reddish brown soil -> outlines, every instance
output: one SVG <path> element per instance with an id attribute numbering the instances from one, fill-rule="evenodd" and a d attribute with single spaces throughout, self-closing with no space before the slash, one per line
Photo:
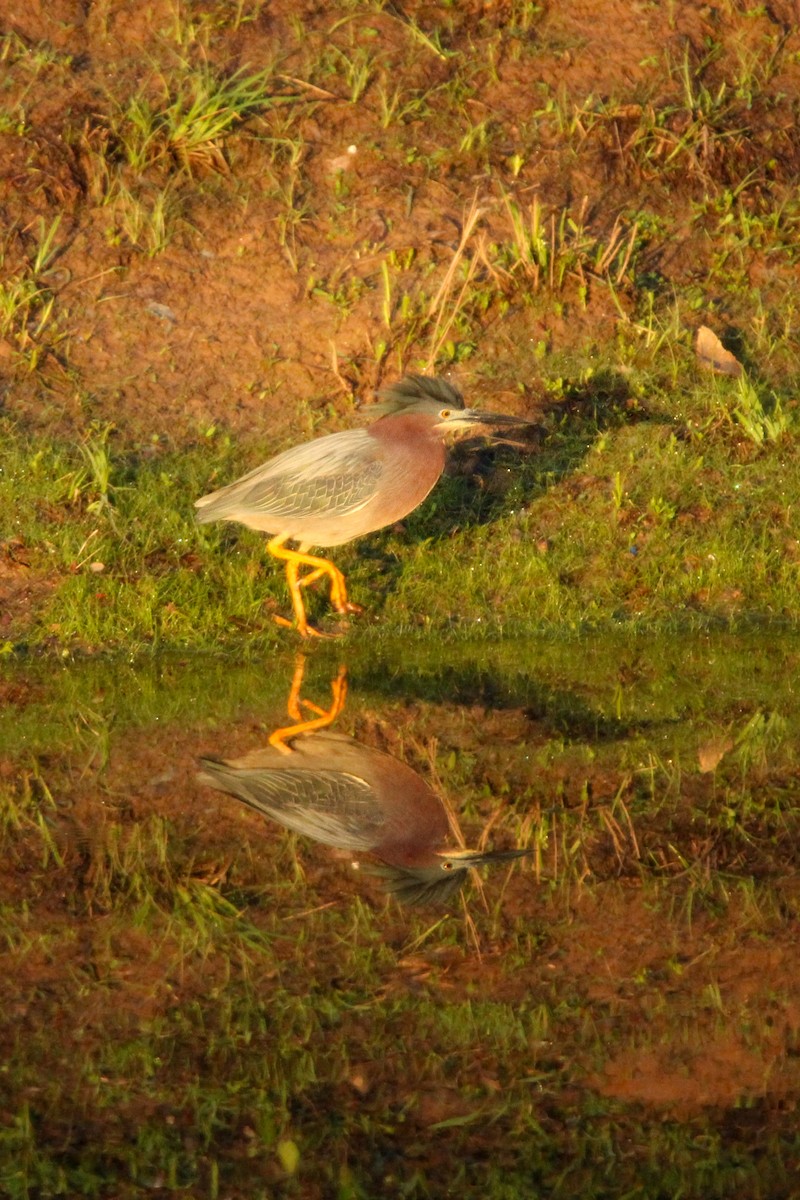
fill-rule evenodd
<path id="1" fill-rule="evenodd" d="M 231 176 L 179 184 L 190 205 L 175 240 L 154 258 L 113 242 L 111 215 L 95 194 L 98 184 L 86 154 L 110 87 L 123 99 L 154 81 L 155 63 L 173 65 L 178 53 L 168 38 L 178 10 L 171 0 L 155 0 L 143 5 L 87 5 L 60 0 L 20 5 L 0 2 L 0 26 L 32 46 L 42 41 L 72 58 L 71 70 L 47 68 L 32 81 L 15 81 L 6 103 L 23 105 L 30 135 L 0 134 L 0 208 L 9 236 L 6 263 L 11 269 L 32 244 L 38 218 L 60 215 L 58 270 L 48 280 L 58 299 L 59 327 L 65 335 L 36 379 L 14 375 L 5 382 L 5 409 L 23 421 L 66 432 L 82 431 L 89 419 L 114 422 L 125 438 L 189 442 L 214 422 L 244 437 L 309 433 L 323 412 L 328 425 L 351 418 L 351 394 L 369 398 L 384 369 L 392 376 L 405 364 L 395 360 L 377 367 L 371 348 L 382 335 L 379 261 L 391 248 L 417 250 L 421 260 L 447 264 L 477 181 L 455 162 L 437 178 L 385 151 L 388 141 L 369 89 L 360 104 L 300 95 L 303 179 L 312 215 L 297 228 L 296 271 L 276 235 L 282 205 L 268 194 L 259 143 L 240 139 L 229 148 Z M 516 123 L 530 112 L 539 83 L 565 87 L 571 97 L 630 97 L 648 82 L 648 61 L 732 33 L 744 47 L 788 28 L 797 18 L 796 5 L 785 0 L 749 16 L 695 4 L 639 5 L 573 2 L 552 7 L 534 33 L 542 47 L 532 79 L 530 59 L 506 52 L 480 98 L 470 100 L 472 119 L 487 119 L 503 133 L 497 152 L 513 154 Z M 578 203 L 584 194 L 601 223 L 657 181 L 627 176 L 622 145 L 635 104 L 577 157 L 557 140 L 524 169 L 519 180 L 548 204 Z M 261 66 L 282 47 L 281 73 L 289 79 L 302 76 L 314 51 L 326 45 L 325 5 L 272 3 L 238 30 L 219 35 L 211 51 L 216 64 Z M 533 332 L 556 349 L 609 335 L 615 309 L 600 296 L 587 314 L 543 316 Z M 504 323 L 491 325 L 481 347 L 482 365 L 498 362 L 491 390 L 515 402 L 516 388 Z M 408 42 L 402 23 L 387 12 L 370 14 L 381 54 L 389 64 Z M 347 311 L 309 289 L 310 278 L 330 284 L 364 279 L 368 290 Z M 403 75 L 405 86 L 433 86 L 452 77 L 450 63 L 422 55 Z M 348 191 L 344 211 L 334 218 L 333 168 L 351 144 L 359 148 L 346 175 Z M 461 34 L 481 41 L 481 18 L 502 19 L 504 6 L 475 4 Z M 700 242 L 683 247 L 678 239 L 670 249 L 676 272 L 696 269 Z M 308 30 L 307 44 L 296 49 L 291 18 L 300 16 Z M 420 149 L 436 148 L 436 132 L 417 124 Z M 460 372 L 469 388 L 471 368 Z"/>

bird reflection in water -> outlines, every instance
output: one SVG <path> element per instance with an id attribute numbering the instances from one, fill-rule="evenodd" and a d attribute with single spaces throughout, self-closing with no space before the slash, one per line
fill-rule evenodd
<path id="1" fill-rule="evenodd" d="M 404 904 L 448 903 L 460 892 L 469 868 L 509 861 L 527 854 L 527 850 L 477 851 L 447 847 L 450 825 L 445 805 L 425 781 L 405 763 L 328 728 L 343 710 L 347 694 L 346 669 L 342 667 L 332 685 L 332 704 L 326 711 L 300 697 L 305 662 L 301 657 L 296 668 L 287 708 L 293 724 L 275 730 L 267 746 L 230 761 L 203 758 L 199 781 L 232 796 L 285 827 L 324 844 L 376 860 L 370 869 L 381 876 L 386 890 Z"/>

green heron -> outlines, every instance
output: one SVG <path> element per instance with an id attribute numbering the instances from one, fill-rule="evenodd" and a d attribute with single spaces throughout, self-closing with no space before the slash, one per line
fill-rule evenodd
<path id="1" fill-rule="evenodd" d="M 445 465 L 445 443 L 474 433 L 475 429 L 530 424 L 519 417 L 466 409 L 460 392 L 446 380 L 410 374 L 384 392 L 382 403 L 374 407 L 381 417 L 366 428 L 335 433 L 289 449 L 222 489 L 196 500 L 199 523 L 221 520 L 238 522 L 272 536 L 266 545 L 270 553 L 284 561 L 298 632 L 305 637 L 318 632 L 308 624 L 301 589 L 326 574 L 330 579 L 330 599 L 338 613 L 358 612 L 358 607 L 348 602 L 344 576 L 329 559 L 309 553 L 310 547 L 335 547 L 403 519 L 424 500 L 441 475 Z M 286 542 L 300 543 L 297 550 L 287 547 Z M 301 577 L 300 567 L 310 569 Z"/>
<path id="2" fill-rule="evenodd" d="M 344 707 L 346 688 L 344 667 L 332 685 L 333 704 L 327 712 L 298 698 L 303 672 L 302 661 L 296 670 L 288 706 L 290 714 L 300 719 L 300 704 L 313 710 L 319 716 L 273 732 L 268 746 L 231 761 L 203 758 L 199 781 L 232 796 L 285 827 L 333 848 L 372 855 L 380 864 L 374 869 L 383 878 L 386 889 L 405 904 L 445 903 L 461 889 L 468 868 L 515 859 L 527 854 L 528 850 L 478 851 L 446 848 L 450 822 L 441 799 L 412 768 L 389 755 L 321 726 L 331 723 Z"/>

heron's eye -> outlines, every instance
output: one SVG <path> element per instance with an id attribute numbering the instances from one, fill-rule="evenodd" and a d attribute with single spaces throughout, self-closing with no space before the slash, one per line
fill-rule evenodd
<path id="1" fill-rule="evenodd" d="M 451 410 L 447 409 L 443 409 L 445 410 L 441 410 L 439 415 L 441 419 L 448 419 L 452 415 Z"/>
<path id="2" fill-rule="evenodd" d="M 444 860 L 441 865 L 443 871 L 452 871 L 454 864 L 448 860 Z"/>

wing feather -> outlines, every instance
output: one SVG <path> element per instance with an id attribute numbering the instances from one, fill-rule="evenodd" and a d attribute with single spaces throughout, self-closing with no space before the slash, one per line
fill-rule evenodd
<path id="1" fill-rule="evenodd" d="M 248 515 L 280 519 L 309 517 L 322 512 L 327 517 L 345 516 L 362 508 L 373 498 L 384 470 L 384 459 L 379 442 L 364 430 L 353 430 L 327 436 L 291 449 L 220 490 L 203 497 L 195 503 L 199 509 L 198 520 L 203 523 L 234 516 L 238 519 Z"/>
<path id="2" fill-rule="evenodd" d="M 247 805 L 285 827 L 333 847 L 349 850 L 369 850 L 379 841 L 384 825 L 384 817 L 369 783 L 356 775 L 332 770 L 280 769 L 259 768 L 251 770 L 232 767 L 225 763 L 203 758 L 204 772 L 198 776 L 200 781 L 235 797 Z"/>

